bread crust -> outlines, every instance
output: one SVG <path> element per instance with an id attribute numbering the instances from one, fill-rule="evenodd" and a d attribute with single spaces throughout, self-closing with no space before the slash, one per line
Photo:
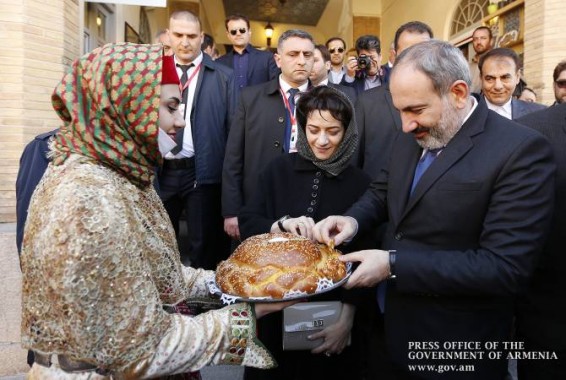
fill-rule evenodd
<path id="1" fill-rule="evenodd" d="M 247 298 L 256 297 L 271 297 L 277 299 L 283 298 L 285 294 L 291 291 L 299 291 L 311 294 L 316 291 L 319 280 L 323 278 L 336 282 L 342 280 L 346 275 L 346 265 L 338 259 L 340 252 L 325 245 L 314 243 L 306 238 L 288 233 L 268 233 L 251 237 L 242 242 L 230 257 L 218 265 L 216 272 L 216 283 L 224 293 Z"/>

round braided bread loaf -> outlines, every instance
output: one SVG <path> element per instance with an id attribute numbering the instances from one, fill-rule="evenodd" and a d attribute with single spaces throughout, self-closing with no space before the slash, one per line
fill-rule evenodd
<path id="1" fill-rule="evenodd" d="M 218 265 L 216 272 L 216 283 L 224 293 L 244 297 L 269 297 L 280 299 L 289 291 L 301 291 L 310 294 L 316 291 L 319 279 L 325 278 L 337 283 L 346 276 L 346 265 L 338 259 L 340 252 L 325 245 L 314 243 L 306 238 L 287 233 L 268 233 L 251 237 L 242 242 L 230 257 Z"/>

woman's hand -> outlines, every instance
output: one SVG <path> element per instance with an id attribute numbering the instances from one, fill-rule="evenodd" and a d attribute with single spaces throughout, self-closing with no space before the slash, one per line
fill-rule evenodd
<path id="1" fill-rule="evenodd" d="M 350 337 L 350 332 L 353 325 L 355 311 L 355 307 L 353 305 L 344 303 L 343 305 L 341 314 L 338 322 L 316 333 L 309 336 L 310 341 L 322 338 L 324 339 L 323 343 L 319 346 L 310 351 L 315 354 L 325 353 L 326 356 L 330 356 L 333 354 L 340 354 L 348 344 Z"/>
<path id="2" fill-rule="evenodd" d="M 312 231 L 315 224 L 314 220 L 312 218 L 303 216 L 296 218 L 290 218 L 283 221 L 282 224 L 284 228 L 287 232 L 302 236 L 307 238 L 313 241 L 313 235 Z M 271 232 L 286 232 L 280 230 L 277 221 L 271 226 Z"/>

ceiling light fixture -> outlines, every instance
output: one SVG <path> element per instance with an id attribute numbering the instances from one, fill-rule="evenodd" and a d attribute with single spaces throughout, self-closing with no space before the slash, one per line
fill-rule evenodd
<path id="1" fill-rule="evenodd" d="M 265 35 L 267 39 L 267 46 L 270 47 L 271 45 L 271 39 L 273 35 L 274 29 L 272 25 L 271 25 L 269 21 L 265 28 Z"/>

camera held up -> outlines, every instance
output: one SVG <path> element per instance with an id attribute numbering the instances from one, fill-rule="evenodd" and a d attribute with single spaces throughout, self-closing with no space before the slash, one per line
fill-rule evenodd
<path id="1" fill-rule="evenodd" d="M 357 59 L 357 65 L 359 70 L 362 71 L 366 71 L 370 69 L 371 65 L 371 58 L 365 54 L 360 54 Z"/>

